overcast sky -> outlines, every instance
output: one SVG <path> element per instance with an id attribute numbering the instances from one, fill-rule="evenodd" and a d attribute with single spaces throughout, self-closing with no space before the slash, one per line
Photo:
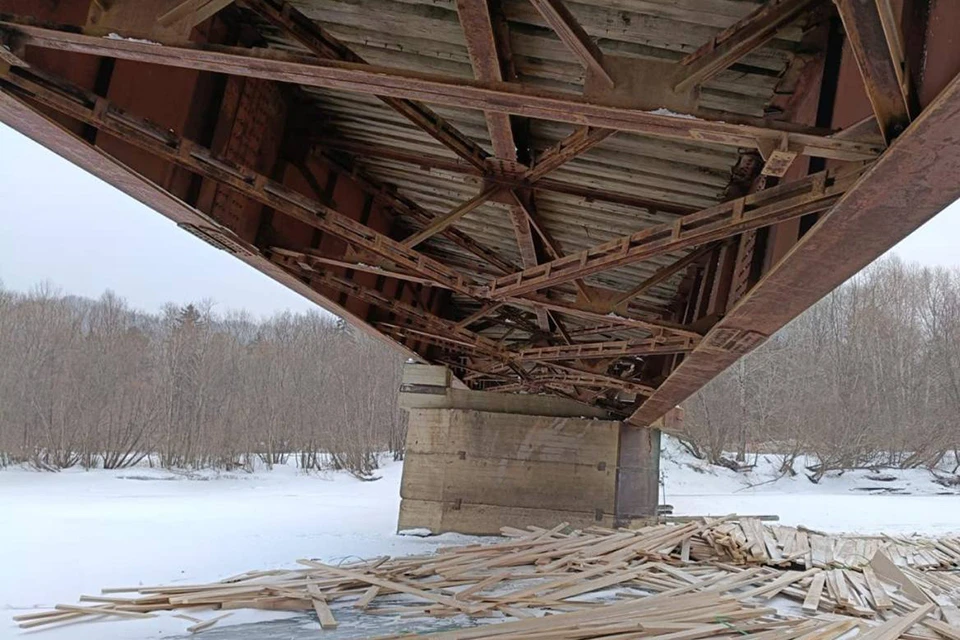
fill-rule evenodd
<path id="1" fill-rule="evenodd" d="M 172 222 L 0 123 L 0 242 L 0 281 L 6 289 L 26 290 L 45 280 L 67 293 L 96 298 L 108 288 L 125 298 L 135 308 L 154 312 L 167 302 L 182 304 L 207 298 L 215 300 L 217 310 L 244 309 L 259 317 L 286 310 L 301 311 L 318 307 L 224 252 L 216 250 L 175 226 Z M 960 266 L 960 203 L 956 203 L 893 249 L 905 259 L 926 265 Z"/>

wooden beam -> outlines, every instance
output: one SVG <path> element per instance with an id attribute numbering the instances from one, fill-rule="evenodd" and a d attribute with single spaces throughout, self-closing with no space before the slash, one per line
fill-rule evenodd
<path id="1" fill-rule="evenodd" d="M 594 127 L 635 132 L 657 137 L 756 149 L 765 140 L 780 141 L 786 131 L 789 145 L 805 155 L 843 160 L 868 160 L 876 158 L 882 150 L 877 145 L 822 134 L 822 130 L 787 123 L 741 118 L 745 124 L 734 124 L 728 121 L 681 117 L 595 103 L 576 94 L 531 88 L 510 83 L 485 83 L 442 75 L 331 60 L 311 59 L 271 49 L 249 49 L 208 45 L 176 46 L 100 38 L 8 22 L 0 22 L 0 27 L 22 33 L 26 44 L 36 47 L 265 79 L 296 84 L 417 100 L 459 107 L 468 104 L 475 108 Z"/>
<path id="2" fill-rule="evenodd" d="M 891 23 L 893 19 L 892 13 L 884 0 L 873 0 L 867 3 L 860 0 L 835 0 L 850 46 L 859 67 L 866 91 L 881 131 L 888 144 L 905 130 L 910 121 L 903 49 L 897 25 Z M 878 7 L 878 1 L 886 7 L 886 11 L 881 12 Z"/>
<path id="3" fill-rule="evenodd" d="M 494 280 L 488 286 L 485 296 L 494 299 L 506 299 L 604 271 L 638 262 L 659 255 L 703 244 L 800 216 L 829 209 L 855 181 L 866 168 L 854 167 L 844 171 L 828 170 L 802 179 L 729 201 L 679 218 L 673 222 L 654 226 L 548 263 Z"/>
<path id="4" fill-rule="evenodd" d="M 593 42 L 573 15 L 561 0 L 530 0 L 539 13 L 564 44 L 582 64 L 607 82 L 612 87 L 615 83 L 603 66 L 603 55 L 598 46 Z"/>
<path id="5" fill-rule="evenodd" d="M 18 69 L 8 71 L 0 76 L 8 84 L 6 89 L 111 134 L 121 140 L 198 174 L 226 185 L 253 199 L 322 231 L 328 232 L 359 248 L 384 257 L 402 267 L 466 295 L 473 295 L 474 287 L 461 275 L 437 261 L 417 252 L 320 202 L 305 196 L 248 167 L 239 166 L 219 158 L 208 149 L 182 137 L 171 131 L 119 109 L 108 101 L 62 78 L 53 78 L 33 70 Z"/>
<path id="6" fill-rule="evenodd" d="M 323 29 L 290 3 L 283 0 L 242 0 L 242 4 L 266 20 L 284 31 L 317 56 L 324 58 L 362 64 L 366 64 L 365 60 Z M 484 172 L 489 170 L 488 159 L 490 155 L 472 140 L 424 105 L 410 100 L 379 96 L 384 103 L 476 168 Z"/>
<path id="7" fill-rule="evenodd" d="M 743 57 L 771 40 L 779 30 L 824 0 L 769 0 L 751 13 L 721 32 L 709 41 L 679 61 L 679 77 L 674 87 L 677 92 L 683 92 L 695 85 L 702 84 Z"/>

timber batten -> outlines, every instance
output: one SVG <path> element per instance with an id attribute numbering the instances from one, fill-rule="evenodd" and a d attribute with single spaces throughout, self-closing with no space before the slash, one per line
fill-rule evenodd
<path id="1" fill-rule="evenodd" d="M 37 3 L 0 0 L 0 119 L 168 216 L 186 230 L 247 262 L 419 360 L 447 366 L 468 388 L 506 397 L 548 396 L 647 425 L 959 195 L 957 127 L 959 52 L 946 35 L 958 15 L 952 3 L 785 0 L 580 0 L 250 0 L 185 3 L 175 0 Z M 884 198 L 882 190 L 893 184 L 906 197 Z M 828 31 L 841 38 L 828 56 Z"/>

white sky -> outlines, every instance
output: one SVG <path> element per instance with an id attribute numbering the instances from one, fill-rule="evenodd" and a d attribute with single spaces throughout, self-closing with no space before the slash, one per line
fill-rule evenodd
<path id="1" fill-rule="evenodd" d="M 216 301 L 216 310 L 245 309 L 258 317 L 288 310 L 301 311 L 320 308 L 222 251 L 217 250 L 178 228 L 172 222 L 0 123 L 0 243 L 0 280 L 7 289 L 26 290 L 46 280 L 67 293 L 95 298 L 108 288 L 125 298 L 135 308 L 154 312 L 167 302 L 182 304 L 207 298 Z M 960 266 L 960 203 L 955 203 L 893 249 L 905 259 L 927 265 Z"/>

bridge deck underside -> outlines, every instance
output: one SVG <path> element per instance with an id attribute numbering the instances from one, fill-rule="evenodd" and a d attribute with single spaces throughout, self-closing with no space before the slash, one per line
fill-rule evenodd
<path id="1" fill-rule="evenodd" d="M 423 361 L 447 364 L 472 389 L 564 395 L 647 425 L 960 195 L 959 50 L 944 31 L 960 14 L 952 3 L 819 1 L 815 0 L 748 1 L 374 0 L 167 0 L 37 3 L 0 0 L 0 119 L 146 203 L 191 231 Z"/>

